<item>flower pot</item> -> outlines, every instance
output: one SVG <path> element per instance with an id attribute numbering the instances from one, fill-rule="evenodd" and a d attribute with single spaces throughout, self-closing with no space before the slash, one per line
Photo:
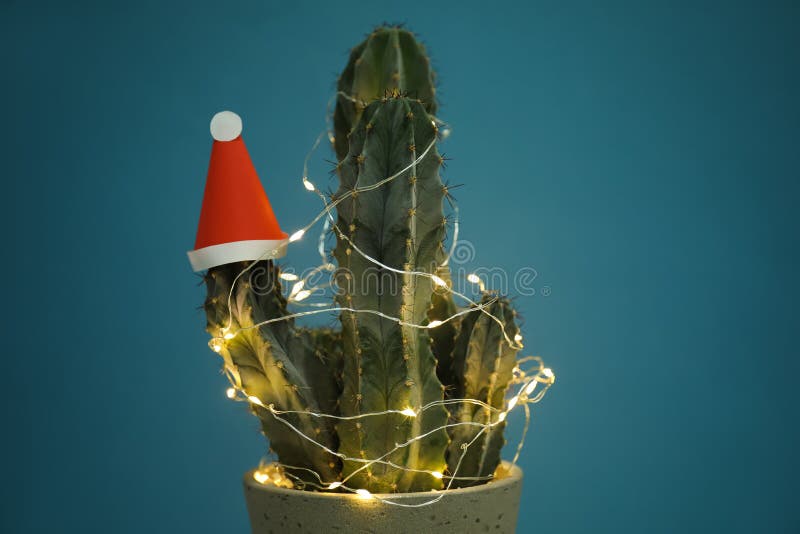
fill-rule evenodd
<path id="1" fill-rule="evenodd" d="M 482 485 L 439 492 L 385 494 L 368 497 L 350 494 L 303 491 L 259 483 L 253 478 L 254 470 L 244 476 L 244 491 L 253 534 L 288 533 L 387 533 L 514 533 L 516 525 L 522 485 L 522 473 L 521 468 L 504 463 L 508 474 L 504 477 Z M 418 507 L 396 506 L 382 502 L 374 497 L 385 498 L 404 505 L 411 505 L 425 502 L 444 493 L 442 499 L 430 505 Z"/>

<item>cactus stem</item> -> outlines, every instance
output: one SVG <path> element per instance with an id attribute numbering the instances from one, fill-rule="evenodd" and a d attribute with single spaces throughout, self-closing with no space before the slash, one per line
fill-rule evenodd
<path id="1" fill-rule="evenodd" d="M 403 321 L 413 325 L 415 319 L 413 311 L 414 298 L 418 277 L 411 275 L 404 275 L 404 286 L 409 289 L 408 296 L 409 302 L 404 302 L 402 308 L 402 317 Z M 410 394 L 409 401 L 413 407 L 423 405 L 421 388 L 413 387 L 415 383 L 420 383 L 423 377 L 417 374 L 420 368 L 418 365 L 406 365 L 407 371 L 412 374 L 406 381 L 406 386 L 410 388 Z M 417 206 L 417 182 L 415 178 L 410 184 L 411 207 L 409 211 L 409 238 L 416 246 L 417 240 L 416 210 Z M 418 344 L 419 338 L 414 331 L 408 331 L 406 326 L 402 331 L 404 341 L 410 337 L 410 343 L 406 346 L 409 354 L 417 354 L 419 350 Z M 410 175 L 416 177 L 415 136 L 413 121 L 409 127 L 411 141 L 409 146 L 413 159 Z M 416 465 L 416 459 L 419 455 L 420 441 L 414 441 L 408 448 L 407 458 L 411 460 L 411 465 Z M 415 436 L 421 434 L 421 420 L 414 417 L 411 423 L 410 435 Z M 412 112 L 407 102 L 405 102 L 406 116 Z M 405 362 L 409 363 L 411 358 L 404 358 Z M 394 38 L 398 39 L 398 34 L 394 32 Z M 402 66 L 402 58 L 400 57 L 399 62 Z M 398 43 L 398 56 L 399 52 L 399 41 Z"/>

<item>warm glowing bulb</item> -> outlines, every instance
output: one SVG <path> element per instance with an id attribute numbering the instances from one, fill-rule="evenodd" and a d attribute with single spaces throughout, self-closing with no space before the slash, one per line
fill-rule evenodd
<path id="1" fill-rule="evenodd" d="M 229 332 L 229 333 L 224 334 L 224 339 L 227 340 L 233 339 L 235 336 L 235 334 Z"/>
<path id="2" fill-rule="evenodd" d="M 301 229 L 292 234 L 289 238 L 289 242 L 294 242 L 299 240 L 303 237 L 305 233 L 305 229 Z"/>
<path id="3" fill-rule="evenodd" d="M 400 413 L 409 417 L 415 417 L 418 415 L 417 414 L 413 409 L 409 407 L 402 410 Z"/>
<path id="4" fill-rule="evenodd" d="M 250 395 L 252 396 L 248 396 L 248 400 L 252 403 L 261 406 L 263 406 L 263 404 L 261 400 L 258 397 L 254 396 Z"/>
<path id="5" fill-rule="evenodd" d="M 226 395 L 229 399 L 233 399 L 236 395 L 236 390 L 232 387 L 231 387 L 226 390 Z"/>
<path id="6" fill-rule="evenodd" d="M 434 328 L 442 324 L 443 322 L 439 320 L 433 320 L 432 322 L 431 320 L 427 326 L 427 328 Z"/>
<path id="7" fill-rule="evenodd" d="M 256 471 L 253 475 L 254 479 L 261 484 L 265 484 L 269 479 L 269 475 L 265 473 L 260 471 Z"/>
<path id="8" fill-rule="evenodd" d="M 294 281 L 298 280 L 298 276 L 296 274 L 287 272 L 283 272 L 280 274 L 280 278 L 287 281 Z"/>
<path id="9" fill-rule="evenodd" d="M 506 419 L 507 415 L 507 412 L 501 412 L 498 417 L 498 422 L 502 422 Z"/>
<path id="10" fill-rule="evenodd" d="M 370 499 L 373 497 L 372 496 L 371 492 L 365 489 L 358 489 L 354 492 L 357 494 L 362 498 L 365 499 Z"/>
<path id="11" fill-rule="evenodd" d="M 521 334 L 520 335 L 519 333 L 514 336 L 514 341 L 518 343 L 521 342 L 522 342 L 523 338 Z"/>
<path id="12" fill-rule="evenodd" d="M 511 398 L 508 403 L 508 410 L 512 410 L 516 405 L 519 399 L 519 397 L 517 396 L 515 396 Z"/>
<path id="13" fill-rule="evenodd" d="M 467 276 L 467 280 L 471 283 L 476 284 L 480 284 L 481 280 L 479 276 L 473 273 L 472 273 Z"/>
<path id="14" fill-rule="evenodd" d="M 536 387 L 537 382 L 535 380 L 531 380 L 531 381 L 527 386 L 525 389 L 524 393 L 528 396 L 532 394 Z"/>
<path id="15" fill-rule="evenodd" d="M 431 275 L 431 278 L 433 282 L 437 285 L 441 287 L 447 287 L 447 283 L 441 278 L 435 275 Z"/>
<path id="16" fill-rule="evenodd" d="M 434 478 L 438 479 L 442 479 L 444 474 L 438 471 L 432 471 L 431 474 Z"/>
<path id="17" fill-rule="evenodd" d="M 313 183 L 309 181 L 307 177 L 303 176 L 303 184 L 305 188 L 309 191 L 314 191 L 315 187 Z"/>
<path id="18" fill-rule="evenodd" d="M 311 295 L 311 292 L 307 290 L 300 290 L 293 298 L 294 301 L 301 301 L 307 298 Z"/>
<path id="19" fill-rule="evenodd" d="M 542 370 L 542 375 L 549 379 L 550 379 L 554 378 L 554 374 L 550 368 L 546 368 Z"/>
<path id="20" fill-rule="evenodd" d="M 292 295 L 295 294 L 304 288 L 305 281 L 304 280 L 300 280 L 293 285 L 291 292 Z"/>
<path id="21" fill-rule="evenodd" d="M 211 349 L 218 353 L 222 350 L 222 345 L 215 337 L 210 343 Z"/>
<path id="22" fill-rule="evenodd" d="M 327 489 L 332 490 L 339 488 L 342 484 L 341 482 L 335 481 L 330 484 Z"/>

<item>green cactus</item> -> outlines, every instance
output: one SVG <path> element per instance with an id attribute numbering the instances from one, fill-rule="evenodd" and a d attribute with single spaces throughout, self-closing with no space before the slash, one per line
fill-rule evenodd
<path id="1" fill-rule="evenodd" d="M 436 131 L 423 105 L 404 96 L 376 101 L 369 105 L 350 137 L 349 154 L 339 165 L 340 186 L 337 197 L 350 193 L 357 187 L 367 187 L 410 166 L 409 171 L 378 189 L 357 193 L 337 205 L 339 234 L 334 255 L 345 276 L 338 299 L 340 305 L 361 310 L 375 310 L 408 323 L 421 324 L 426 322 L 434 285 L 430 278 L 402 274 L 380 268 L 354 251 L 354 246 L 393 269 L 435 273 L 443 257 L 442 241 L 445 230 L 442 214 L 443 185 L 438 174 L 440 159 L 434 147 L 424 158 L 416 162 L 419 154 L 435 141 Z M 340 405 L 344 415 L 419 408 L 442 397 L 443 387 L 436 376 L 428 331 L 401 325 L 379 316 L 346 312 L 341 317 L 345 358 L 344 389 Z M 444 408 L 436 407 L 412 417 L 395 414 L 373 417 L 356 422 L 348 421 L 339 425 L 339 434 L 351 437 L 342 443 L 342 452 L 351 457 L 375 458 L 414 436 L 446 424 L 448 414 Z M 441 487 L 441 481 L 423 473 L 402 472 L 385 465 L 375 465 L 359 471 L 356 482 L 371 491 L 420 491 Z M 391 462 L 421 469 L 443 471 L 447 434 L 442 430 L 387 457 Z M 343 474 L 348 475 L 362 466 L 357 462 L 345 462 Z M 376 275 L 374 288 L 370 282 L 372 273 Z"/>
<path id="2" fill-rule="evenodd" d="M 435 74 L 423 45 L 417 41 L 413 33 L 399 26 L 384 26 L 377 28 L 361 43 L 352 49 L 349 60 L 337 83 L 337 102 L 334 114 L 334 147 L 338 160 L 343 160 L 349 152 L 349 137 L 367 105 L 392 93 L 406 94 L 420 101 L 428 114 L 434 115 L 437 110 L 435 82 Z M 448 374 L 451 353 L 456 331 L 456 320 L 431 330 L 433 352 L 438 361 L 437 372 L 441 381 L 446 384 L 452 383 L 452 378 Z M 455 314 L 456 306 L 450 293 L 439 290 L 433 296 L 432 308 L 429 313 L 429 320 L 443 320 Z M 439 268 L 438 276 L 449 282 L 450 278 L 449 268 Z"/>
<path id="3" fill-rule="evenodd" d="M 459 318 L 448 320 L 456 314 L 458 310 L 450 292 L 440 287 L 436 287 L 431 299 L 431 307 L 428 313 L 429 320 L 443 322 L 440 326 L 431 329 L 430 334 L 433 353 L 437 360 L 437 375 L 439 379 L 446 387 L 445 396 L 451 399 L 454 392 L 452 385 L 456 383 L 455 370 L 452 358 L 457 334 L 460 328 L 460 322 Z M 449 268 L 440 266 L 436 273 L 448 286 L 452 285 Z"/>
<path id="4" fill-rule="evenodd" d="M 430 61 L 422 44 L 418 42 L 413 33 L 398 26 L 377 27 L 365 41 L 352 49 L 348 63 L 337 82 L 337 102 L 334 114 L 334 148 L 340 162 L 348 153 L 348 136 L 359 120 L 364 109 L 369 103 L 394 91 L 421 100 L 428 113 L 435 114 L 437 110 L 435 98 L 435 75 L 430 66 Z"/>
<path id="5" fill-rule="evenodd" d="M 505 396 L 516 362 L 518 349 L 509 344 L 505 336 L 513 338 L 520 332 L 515 321 L 515 314 L 508 300 L 486 292 L 481 302 L 486 307 L 484 311 L 474 310 L 465 316 L 454 348 L 452 361 L 455 380 L 453 397 L 478 400 L 496 409 L 495 411 L 470 403 L 462 403 L 452 411 L 454 419 L 459 422 L 475 422 L 486 424 L 497 422 L 498 411 L 505 409 Z M 481 427 L 465 425 L 451 427 L 451 442 L 448 452 L 448 469 L 453 473 L 459 461 L 458 475 L 464 477 L 484 477 L 492 475 L 500 460 L 500 452 L 505 442 L 503 436 L 505 420 L 479 434 Z M 462 459 L 462 445 L 471 443 Z M 502 328 L 495 318 L 503 323 L 505 335 Z M 461 481 L 455 480 L 454 485 L 459 486 Z"/>
<path id="6" fill-rule="evenodd" d="M 452 476 L 490 478 L 499 463 L 505 422 L 480 432 L 482 425 L 496 421 L 497 413 L 468 403 L 434 404 L 449 399 L 474 398 L 502 410 L 518 348 L 507 342 L 519 332 L 509 300 L 487 293 L 482 296 L 483 310 L 477 309 L 451 320 L 459 311 L 450 293 L 435 283 L 432 274 L 449 286 L 451 273 L 443 264 L 446 223 L 442 201 L 448 193 L 439 176 L 442 158 L 438 153 L 434 77 L 424 50 L 411 33 L 398 27 L 381 27 L 354 49 L 338 84 L 339 95 L 334 118 L 338 178 L 335 258 L 339 268 L 336 274 L 337 305 L 348 310 L 340 314 L 341 330 L 296 328 L 288 315 L 275 264 L 270 261 L 258 262 L 237 280 L 228 309 L 228 296 L 235 278 L 250 264 L 236 263 L 211 269 L 206 276 L 208 329 L 229 373 L 244 393 L 259 400 L 251 404 L 275 453 L 288 472 L 306 482 L 330 483 L 347 477 L 347 486 L 377 492 L 405 492 L 441 489 Z M 306 411 L 344 417 L 339 419 L 298 414 L 278 414 L 316 444 L 278 420 L 271 407 L 279 411 Z M 371 190 L 364 189 L 395 174 L 395 178 Z M 472 443 L 455 473 L 465 443 Z M 443 322 L 434 328 L 415 328 L 434 321 Z"/>
<path id="7" fill-rule="evenodd" d="M 224 338 L 226 332 L 236 333 L 233 338 L 217 346 L 229 370 L 239 377 L 241 388 L 247 395 L 256 397 L 266 406 L 272 405 L 279 410 L 302 410 L 329 413 L 335 413 L 340 388 L 338 384 L 341 352 L 334 334 L 296 330 L 291 320 L 277 322 L 251 329 L 257 323 L 286 315 L 286 301 L 281 292 L 277 268 L 269 261 L 262 261 L 238 280 L 228 309 L 228 300 L 232 282 L 247 267 L 247 263 L 236 263 L 210 269 L 205 277 L 207 296 L 204 306 L 207 318 L 207 330 L 215 339 Z M 327 480 L 338 477 L 338 458 L 304 438 L 276 419 L 270 410 L 252 403 L 252 410 L 261 420 L 263 430 L 283 464 L 314 470 Z M 284 418 L 320 443 L 335 451 L 338 446 L 332 420 L 287 414 Z M 305 480 L 309 480 L 307 471 L 298 470 L 296 474 Z"/>

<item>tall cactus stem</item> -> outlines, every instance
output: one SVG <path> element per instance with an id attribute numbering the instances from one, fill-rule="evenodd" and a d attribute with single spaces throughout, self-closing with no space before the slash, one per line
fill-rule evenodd
<path id="1" fill-rule="evenodd" d="M 497 422 L 498 413 L 505 409 L 505 396 L 508 385 L 512 379 L 518 348 L 508 343 L 506 336 L 513 338 L 519 332 L 509 300 L 487 293 L 482 297 L 481 304 L 488 307 L 483 311 L 475 309 L 464 317 L 454 351 L 453 363 L 456 380 L 455 394 L 457 398 L 475 399 L 487 404 L 491 409 L 464 402 L 455 410 L 454 417 L 458 422 L 476 422 L 482 425 L 495 424 L 478 437 L 481 426 L 456 426 L 451 429 L 451 442 L 448 452 L 448 468 L 453 471 L 463 452 L 461 448 L 466 442 L 471 444 L 459 466 L 459 476 L 470 477 L 490 477 L 499 463 L 501 450 L 504 443 L 503 434 L 506 421 Z M 454 480 L 456 487 L 465 483 L 460 480 Z"/>
<path id="2" fill-rule="evenodd" d="M 335 357 L 328 360 L 330 367 L 319 357 L 309 335 L 295 329 L 291 320 L 279 321 L 267 325 L 255 326 L 265 320 L 287 315 L 286 302 L 281 293 L 277 267 L 270 261 L 264 261 L 251 268 L 247 276 L 237 277 L 247 267 L 248 263 L 236 263 L 210 269 L 206 276 L 208 296 L 204 306 L 207 318 L 207 329 L 214 338 L 223 339 L 225 334 L 233 335 L 218 347 L 228 373 L 236 377 L 238 386 L 249 396 L 259 401 L 251 403 L 251 409 L 261 419 L 263 431 L 269 439 L 271 448 L 282 463 L 315 471 L 327 479 L 338 479 L 338 459 L 278 420 L 268 406 L 272 405 L 278 410 L 319 412 L 332 409 L 339 393 Z M 329 421 L 298 414 L 281 415 L 306 436 L 322 444 L 329 450 L 336 450 L 338 444 L 333 426 Z M 297 469 L 297 476 L 307 480 L 308 473 Z M 334 352 L 333 344 L 329 343 L 326 352 Z"/>
<path id="3" fill-rule="evenodd" d="M 348 266 L 349 285 L 338 297 L 340 303 L 357 309 L 378 311 L 400 319 L 400 323 L 368 314 L 363 315 L 354 323 L 342 316 L 345 357 L 344 389 L 341 406 L 344 415 L 391 410 L 415 410 L 442 397 L 442 386 L 437 377 L 427 329 L 411 327 L 425 323 L 432 293 L 432 280 L 407 273 L 411 271 L 435 272 L 440 260 L 442 190 L 434 149 L 418 162 L 419 148 L 436 142 L 431 119 L 421 103 L 398 95 L 375 101 L 367 107 L 350 139 L 349 154 L 341 163 L 339 195 L 374 184 L 409 166 L 408 171 L 378 189 L 358 192 L 350 203 L 338 204 L 338 225 L 340 233 L 334 253 L 340 266 Z M 445 466 L 446 431 L 436 431 L 421 441 L 412 438 L 446 425 L 447 413 L 442 407 L 434 407 L 410 417 L 398 414 L 389 414 L 362 419 L 359 439 L 341 443 L 347 457 L 379 458 L 395 448 L 397 443 L 412 441 L 409 445 L 389 455 L 387 461 L 414 469 L 441 471 Z M 392 469 L 383 464 L 374 464 L 370 472 L 365 472 L 359 462 L 344 462 L 345 476 L 355 472 L 354 482 L 371 491 L 422 491 L 442 487 L 442 481 L 425 473 Z M 351 244 L 361 251 L 403 274 L 377 267 L 352 249 Z M 339 435 L 351 435 L 353 423 L 343 422 L 338 426 Z M 357 390 L 358 403 L 353 401 L 353 392 Z M 374 280 L 376 287 L 366 287 Z M 360 364 L 361 375 L 355 367 Z"/>

